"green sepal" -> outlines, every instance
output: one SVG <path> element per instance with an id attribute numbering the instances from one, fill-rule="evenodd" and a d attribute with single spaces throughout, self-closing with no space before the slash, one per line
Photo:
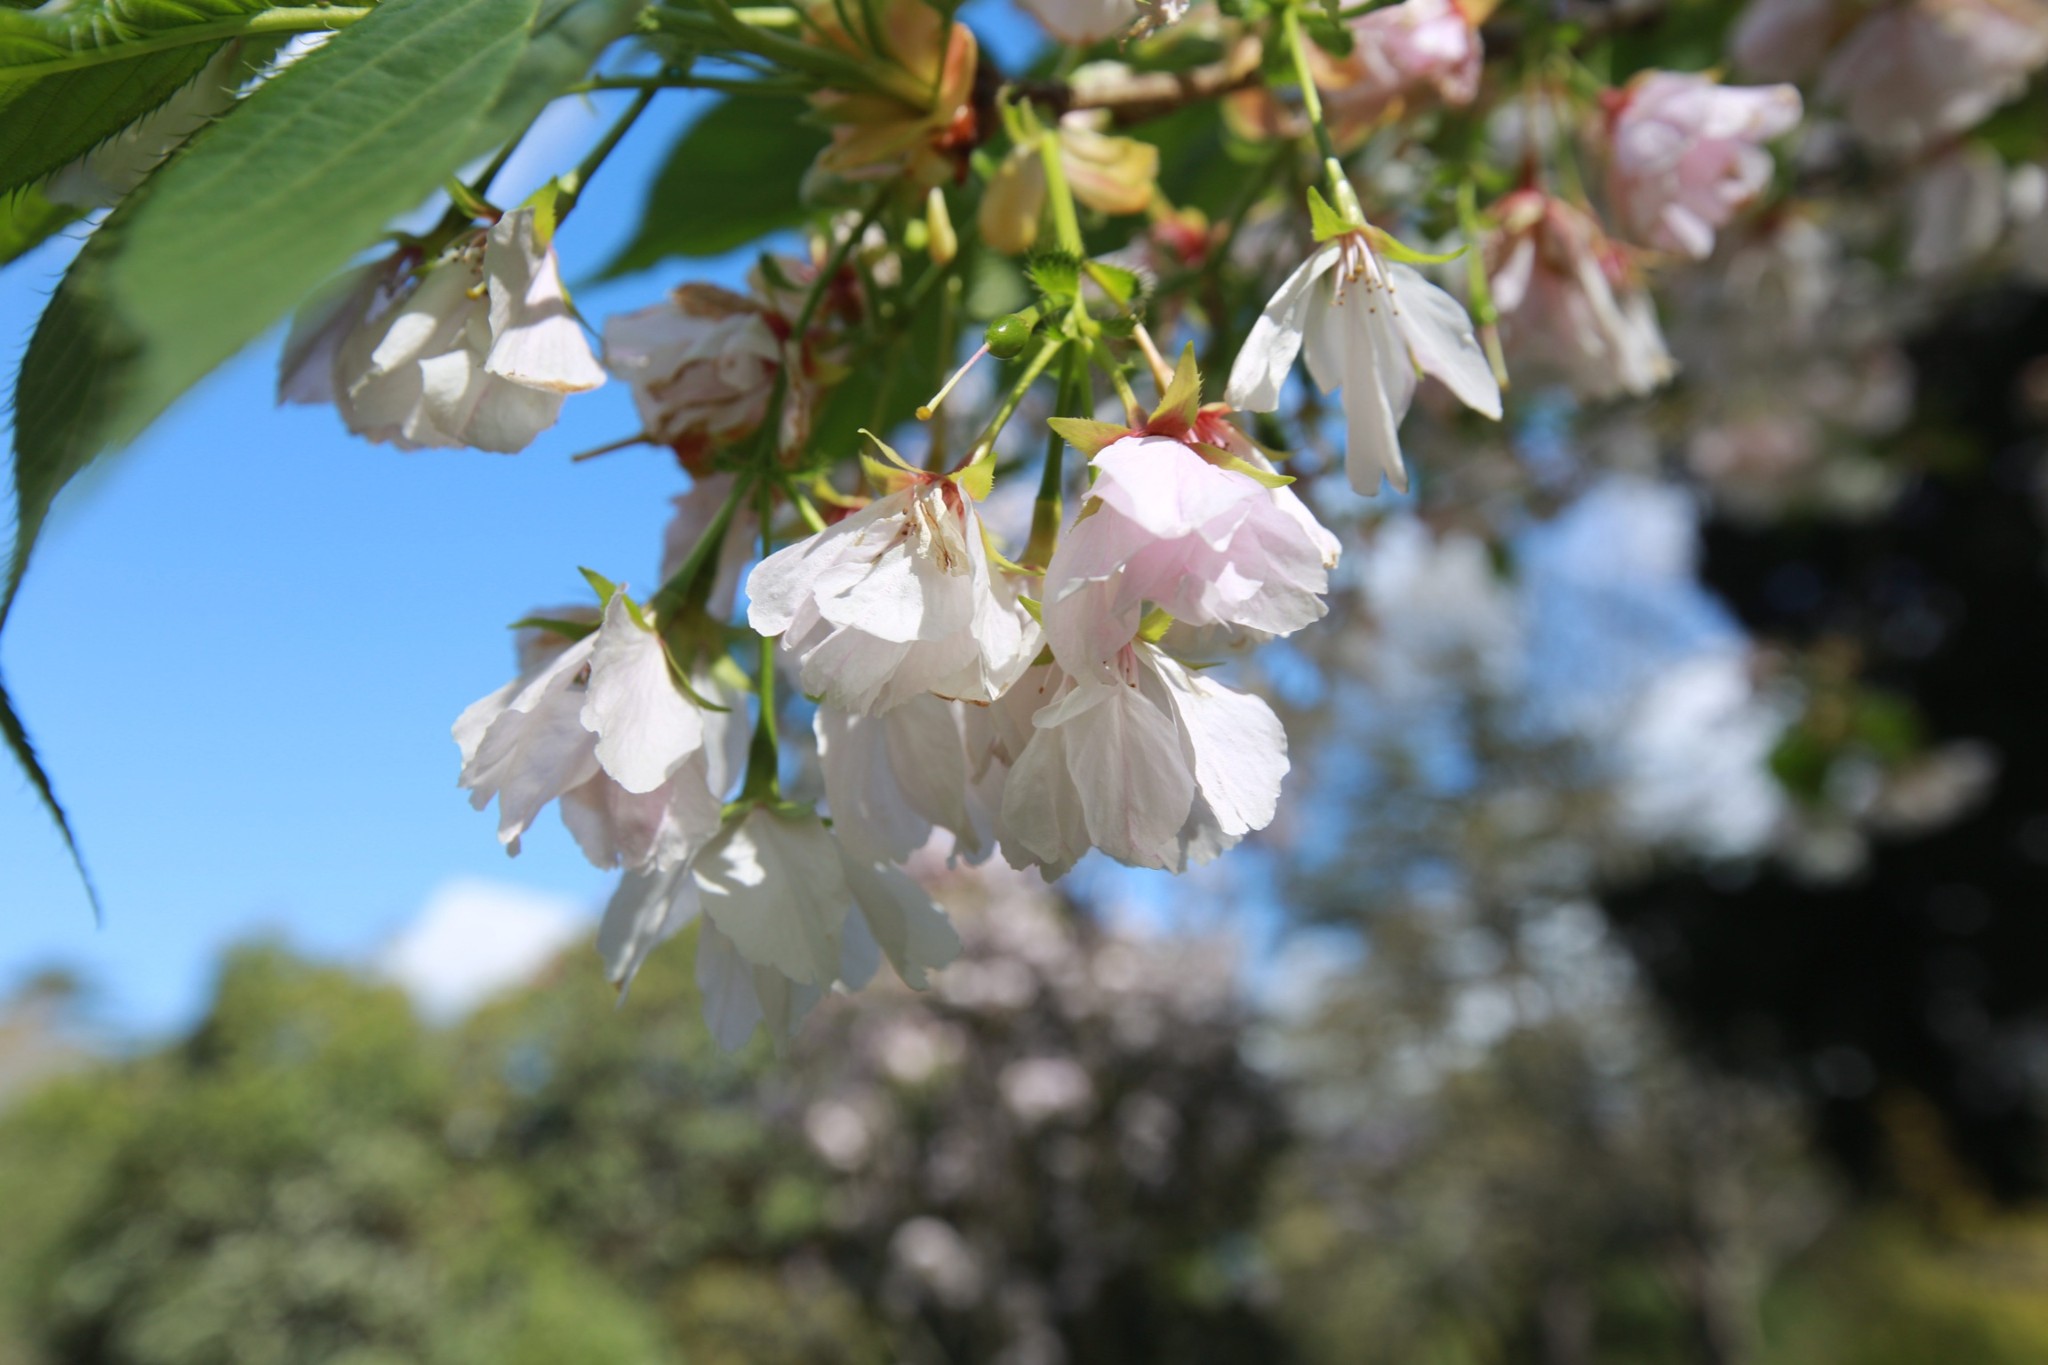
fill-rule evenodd
<path id="1" fill-rule="evenodd" d="M 1087 418 L 1054 417 L 1048 420 L 1048 425 L 1068 443 L 1091 458 L 1116 441 L 1132 435 L 1131 428 Z"/>
<path id="2" fill-rule="evenodd" d="M 1449 253 L 1435 254 L 1421 252 L 1409 247 L 1383 230 L 1375 227 L 1366 227 L 1366 231 L 1374 247 L 1384 259 L 1403 264 L 1438 265 L 1454 261 L 1464 254 L 1467 249 L 1464 245 Z"/>
<path id="3" fill-rule="evenodd" d="M 1043 616 L 1041 603 L 1037 600 L 1027 596 L 1020 595 L 1017 600 L 1034 620 L 1043 626 Z"/>
<path id="4" fill-rule="evenodd" d="M 1127 307 L 1145 294 L 1145 279 L 1137 272 L 1124 267 L 1091 260 L 1082 265 L 1086 275 L 1120 306 Z"/>
<path id="5" fill-rule="evenodd" d="M 992 446 L 984 455 L 949 476 L 974 502 L 985 501 L 992 492 L 997 459 Z"/>
<path id="6" fill-rule="evenodd" d="M 996 546 L 992 536 L 984 524 L 982 531 L 985 552 L 991 563 L 1002 571 L 1023 576 L 1029 576 L 1031 571 L 1002 554 Z M 1026 610 L 1032 610 L 1036 620 L 1035 603 Z"/>
<path id="7" fill-rule="evenodd" d="M 1059 252 L 1049 252 L 1034 256 L 1027 266 L 1026 272 L 1033 285 L 1055 308 L 1070 307 L 1079 294 L 1082 261 L 1077 256 Z"/>
<path id="8" fill-rule="evenodd" d="M 1349 221 L 1328 203 L 1316 187 L 1310 186 L 1307 191 L 1313 238 L 1319 244 L 1358 230 L 1361 225 Z"/>
<path id="9" fill-rule="evenodd" d="M 618 590 L 617 585 L 602 575 L 587 567 L 579 567 L 579 572 L 597 595 L 601 605 L 608 606 L 611 598 Z"/>
<path id="10" fill-rule="evenodd" d="M 860 428 L 858 433 L 864 436 L 887 457 L 887 463 L 865 453 L 859 455 L 860 464 L 871 486 L 885 492 L 892 492 L 904 487 L 907 475 L 915 475 L 920 472 L 908 463 L 897 451 L 866 428 Z"/>
<path id="11" fill-rule="evenodd" d="M 1242 474 L 1268 488 L 1280 488 L 1291 484 L 1296 481 L 1292 476 L 1281 474 L 1276 471 L 1262 468 L 1219 447 L 1199 442 L 1195 448 L 1212 465 Z"/>
<path id="12" fill-rule="evenodd" d="M 564 203 L 573 197 L 558 176 L 539 187 L 525 202 L 523 206 L 533 211 L 536 243 L 544 251 L 551 245 L 554 234 L 560 222 Z"/>
<path id="13" fill-rule="evenodd" d="M 1201 398 L 1201 380 L 1193 344 L 1189 343 L 1185 347 L 1170 382 L 1150 418 L 1155 427 L 1171 420 L 1183 431 L 1193 427 L 1200 408 Z"/>
<path id="14" fill-rule="evenodd" d="M 600 623 L 596 621 L 579 621 L 560 618 L 529 616 L 511 623 L 507 628 L 514 630 L 539 630 L 562 637 L 572 642 L 579 641 L 596 632 Z"/>

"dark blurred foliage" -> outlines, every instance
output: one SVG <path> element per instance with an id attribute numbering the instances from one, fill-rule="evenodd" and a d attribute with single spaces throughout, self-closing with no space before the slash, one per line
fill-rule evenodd
<path id="1" fill-rule="evenodd" d="M 1967 745 L 1993 756 L 1997 777 L 1976 807 L 1928 832 L 1875 834 L 1864 862 L 1845 880 L 1816 879 L 1782 868 L 1689 871 L 1641 883 L 1606 900 L 1691 1042 L 1713 1056 L 1800 1087 L 1813 1098 L 1826 1147 L 1866 1186 L 1897 1185 L 1887 1118 L 1910 1100 L 1927 1104 L 1969 1176 L 2003 1200 L 2048 1192 L 2048 1095 L 2041 1070 L 2048 1033 L 2048 589 L 2044 506 L 2048 506 L 2048 297 L 2005 288 L 1959 307 L 1910 346 L 1922 394 L 1915 423 L 1897 438 L 1898 458 L 1920 469 L 1898 501 L 1873 519 L 1718 523 L 1708 527 L 1704 576 L 1760 639 L 1822 660 L 1890 703 L 1921 745 Z M 1856 724 L 1850 702 L 1811 718 L 1779 756 L 1795 787 L 1808 756 Z"/>

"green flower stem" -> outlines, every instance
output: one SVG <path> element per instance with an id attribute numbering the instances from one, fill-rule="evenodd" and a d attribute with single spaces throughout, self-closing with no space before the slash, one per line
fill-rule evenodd
<path id="1" fill-rule="evenodd" d="M 557 222 L 566 220 L 578 201 L 584 188 L 654 99 L 657 89 L 643 89 L 603 138 L 573 171 L 560 179 L 563 191 L 557 206 Z"/>
<path id="2" fill-rule="evenodd" d="M 1025 393 L 1067 344 L 1064 338 L 1052 337 L 1046 341 L 1028 363 L 969 452 L 969 463 L 978 460 L 990 450 L 1020 404 Z"/>
<path id="3" fill-rule="evenodd" d="M 756 692 L 758 705 L 757 722 L 750 742 L 748 767 L 741 799 L 745 801 L 775 802 L 780 800 L 779 775 L 779 737 L 776 720 L 775 637 L 763 635 L 759 637 L 759 665 Z M 758 509 L 762 555 L 764 559 L 772 552 L 772 516 L 774 505 L 774 488 L 771 481 L 765 478 L 759 481 Z"/>
<path id="4" fill-rule="evenodd" d="M 659 621 L 666 621 L 676 613 L 701 605 L 707 595 L 713 575 L 707 572 L 721 550 L 739 506 L 753 489 L 752 471 L 740 471 L 727 497 L 684 562 L 650 600 L 648 606 Z"/>
<path id="5" fill-rule="evenodd" d="M 1047 128 L 1039 136 L 1039 151 L 1059 249 L 1077 258 L 1085 257 L 1085 250 L 1073 196 L 1064 172 L 1057 129 Z M 1078 291 L 1076 309 L 1080 308 Z"/>
<path id="6" fill-rule="evenodd" d="M 0 65 L 0 90 L 12 84 L 193 45 L 253 36 L 339 30 L 369 15 L 371 7 L 306 6 L 268 9 L 254 14 L 189 25 L 167 33 L 33 62 Z"/>
<path id="7" fill-rule="evenodd" d="M 1043 569 L 1049 562 L 1056 547 L 1063 515 L 1064 458 L 1065 441 L 1056 431 L 1049 431 L 1048 445 L 1035 504 L 1031 531 L 1022 562 L 1029 566 Z M 1056 409 L 1062 415 L 1086 417 L 1093 415 L 1089 392 L 1087 356 L 1078 346 L 1066 346 Z"/>
<path id="8" fill-rule="evenodd" d="M 1342 175 L 1336 147 L 1325 122 L 1320 93 L 1311 73 L 1297 5 L 1289 4 L 1280 13 L 1283 38 L 1288 49 L 1300 89 L 1303 106 L 1319 149 L 1331 178 L 1331 189 L 1342 198 L 1349 187 Z"/>

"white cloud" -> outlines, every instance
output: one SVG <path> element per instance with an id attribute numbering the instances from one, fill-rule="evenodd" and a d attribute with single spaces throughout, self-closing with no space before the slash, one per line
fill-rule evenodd
<path id="1" fill-rule="evenodd" d="M 440 1021 L 460 1017 L 496 994 L 528 981 L 563 949 L 589 933 L 589 916 L 576 901 L 515 885 L 474 878 L 456 878 L 436 887 L 415 919 L 390 942 L 377 959 L 377 970 L 407 991 L 423 1014 Z"/>

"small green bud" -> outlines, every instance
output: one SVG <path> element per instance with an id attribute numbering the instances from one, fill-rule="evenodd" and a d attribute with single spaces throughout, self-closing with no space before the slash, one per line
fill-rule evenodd
<path id="1" fill-rule="evenodd" d="M 1029 342 L 1034 326 L 1033 322 L 1020 314 L 1011 314 L 994 320 L 987 329 L 986 341 L 990 354 L 1002 360 L 1012 359 L 1021 354 Z"/>

